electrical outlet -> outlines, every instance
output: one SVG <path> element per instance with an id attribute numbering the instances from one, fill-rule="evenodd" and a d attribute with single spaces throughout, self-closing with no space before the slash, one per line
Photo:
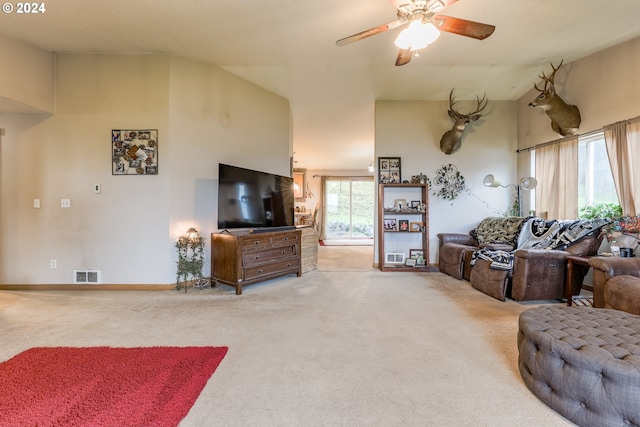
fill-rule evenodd
<path id="1" fill-rule="evenodd" d="M 93 193 L 96 194 L 100 194 L 101 192 L 101 184 L 98 183 L 93 185 Z"/>
<path id="2" fill-rule="evenodd" d="M 50 262 L 50 268 L 53 269 L 57 269 L 57 260 L 55 259 L 51 259 Z"/>
<path id="3" fill-rule="evenodd" d="M 71 199 L 61 199 L 61 207 L 64 208 L 70 208 L 71 206 Z"/>
<path id="4" fill-rule="evenodd" d="M 33 207 L 36 208 L 40 208 L 40 199 L 37 198 L 33 200 Z"/>

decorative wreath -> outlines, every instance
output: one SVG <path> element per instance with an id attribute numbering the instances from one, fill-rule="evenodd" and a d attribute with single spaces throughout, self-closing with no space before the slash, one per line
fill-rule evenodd
<path id="1" fill-rule="evenodd" d="M 455 165 L 450 164 L 444 165 L 436 171 L 436 176 L 430 184 L 430 186 L 443 186 L 438 190 L 433 192 L 434 195 L 447 200 L 454 200 L 466 188 L 465 179 L 460 173 Z"/>

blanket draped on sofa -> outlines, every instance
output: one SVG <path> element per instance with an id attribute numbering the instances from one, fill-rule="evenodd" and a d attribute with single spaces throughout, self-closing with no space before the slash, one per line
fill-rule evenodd
<path id="1" fill-rule="evenodd" d="M 524 223 L 517 239 L 517 249 L 526 249 L 530 248 L 554 250 L 563 250 L 574 243 L 587 236 L 592 235 L 610 222 L 606 219 L 580 220 L 546 220 L 538 218 L 533 218 Z M 470 265 L 474 265 L 477 259 L 483 259 L 491 263 L 490 268 L 501 270 L 512 270 L 514 257 L 513 251 L 495 250 L 484 248 L 474 252 Z"/>

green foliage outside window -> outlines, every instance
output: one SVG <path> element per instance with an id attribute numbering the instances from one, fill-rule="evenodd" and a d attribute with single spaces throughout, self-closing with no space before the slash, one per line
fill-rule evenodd
<path id="1" fill-rule="evenodd" d="M 602 218 L 611 219 L 617 218 L 622 216 L 622 210 L 620 205 L 616 203 L 598 203 L 587 206 L 585 206 L 579 209 L 579 218 L 586 219 Z"/>

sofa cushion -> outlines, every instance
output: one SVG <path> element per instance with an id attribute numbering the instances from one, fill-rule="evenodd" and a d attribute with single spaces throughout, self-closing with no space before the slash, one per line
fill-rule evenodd
<path id="1" fill-rule="evenodd" d="M 504 244 L 516 246 L 520 231 L 523 225 L 530 217 L 489 217 L 482 220 L 480 224 L 473 230 L 469 233 L 482 245 L 489 244 Z"/>

